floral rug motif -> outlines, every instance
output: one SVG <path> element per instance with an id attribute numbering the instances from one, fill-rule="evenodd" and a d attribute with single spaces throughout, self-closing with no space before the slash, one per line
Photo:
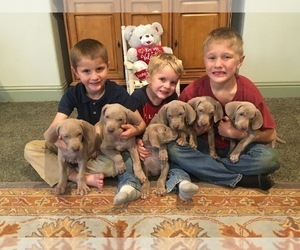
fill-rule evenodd
<path id="1" fill-rule="evenodd" d="M 101 193 L 94 189 L 87 195 L 83 196 L 76 195 L 74 189 L 61 196 L 55 196 L 51 188 L 44 187 L 0 188 L 0 250 L 4 247 L 14 249 L 20 245 L 27 245 L 26 249 L 50 249 L 57 244 L 66 245 L 73 249 L 198 249 L 202 245 L 206 247 L 202 249 L 231 249 L 300 249 L 300 243 L 297 239 L 300 235 L 300 189 L 295 187 L 276 186 L 266 193 L 255 190 L 239 188 L 231 189 L 207 184 L 199 183 L 200 190 L 194 197 L 192 201 L 183 202 L 174 194 L 169 194 L 163 197 L 159 197 L 152 193 L 149 199 L 135 201 L 126 206 L 112 206 L 115 188 L 107 185 Z M 267 243 L 269 248 L 264 248 Z"/>

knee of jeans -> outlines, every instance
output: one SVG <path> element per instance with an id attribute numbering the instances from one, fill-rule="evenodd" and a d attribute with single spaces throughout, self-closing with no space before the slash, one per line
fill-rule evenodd
<path id="1" fill-rule="evenodd" d="M 265 169 L 266 167 L 267 172 L 273 172 L 279 169 L 280 165 L 280 159 L 279 154 L 276 150 L 272 149 L 270 149 L 270 150 L 266 152 L 263 158 L 263 164 L 262 164 Z"/>
<path id="2" fill-rule="evenodd" d="M 169 159 L 172 158 L 176 157 L 178 155 L 177 152 L 178 151 L 176 145 L 176 143 L 174 142 L 170 142 L 172 143 L 167 144 L 167 148 Z"/>

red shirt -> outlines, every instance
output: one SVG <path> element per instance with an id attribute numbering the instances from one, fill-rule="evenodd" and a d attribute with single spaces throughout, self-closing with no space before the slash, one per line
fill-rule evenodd
<path id="1" fill-rule="evenodd" d="M 269 129 L 275 129 L 275 122 L 266 104 L 264 99 L 259 90 L 252 81 L 245 77 L 240 75 L 236 74 L 237 86 L 237 92 L 231 101 L 248 101 L 252 103 L 261 111 L 263 118 L 263 124 L 260 130 Z M 179 99 L 186 102 L 195 97 L 202 96 L 209 96 L 219 101 L 214 95 L 211 89 L 210 84 L 210 78 L 206 75 L 197 79 L 186 87 L 182 92 L 179 97 Z M 222 137 L 216 132 L 216 147 L 220 148 L 229 147 L 229 140 Z M 206 134 L 202 137 L 206 140 Z M 224 105 L 223 108 L 224 111 Z"/>

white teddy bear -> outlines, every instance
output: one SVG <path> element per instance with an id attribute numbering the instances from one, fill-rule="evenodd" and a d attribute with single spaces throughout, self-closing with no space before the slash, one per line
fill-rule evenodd
<path id="1" fill-rule="evenodd" d="M 130 47 L 127 52 L 127 58 L 128 62 L 125 62 L 125 66 L 129 69 L 133 69 L 135 75 L 142 83 L 146 77 L 146 71 L 150 59 L 153 55 L 157 55 L 163 53 L 168 53 L 172 54 L 173 52 L 171 48 L 160 45 L 161 40 L 161 36 L 163 33 L 163 29 L 161 24 L 157 22 L 153 22 L 155 23 L 145 25 L 133 26 L 127 26 L 125 29 L 124 36 Z"/>

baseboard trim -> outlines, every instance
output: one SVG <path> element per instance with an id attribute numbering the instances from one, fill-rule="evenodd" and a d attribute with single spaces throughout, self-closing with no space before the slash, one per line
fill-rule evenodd
<path id="1" fill-rule="evenodd" d="M 1 87 L 0 85 L 0 102 L 29 102 L 52 101 L 59 101 L 66 90 L 68 86 L 68 82 L 64 82 L 61 86 L 54 86 L 49 85 L 45 87 L 46 86 L 27 86 Z"/>
<path id="2" fill-rule="evenodd" d="M 51 101 L 59 101 L 69 85 L 66 81 L 60 86 L 28 86 L 4 87 L 0 86 L 0 102 L 28 102 Z M 288 85 L 284 84 L 278 85 L 278 83 L 272 85 L 272 84 L 257 83 L 256 85 L 260 90 L 264 97 L 273 98 L 281 98 L 296 97 L 300 97 L 300 84 L 292 84 Z"/>
<path id="3" fill-rule="evenodd" d="M 300 83 L 290 84 L 280 84 L 276 83 L 276 85 L 268 83 L 256 83 L 256 85 L 259 89 L 264 97 L 273 98 L 281 98 L 296 97 L 300 97 Z"/>

